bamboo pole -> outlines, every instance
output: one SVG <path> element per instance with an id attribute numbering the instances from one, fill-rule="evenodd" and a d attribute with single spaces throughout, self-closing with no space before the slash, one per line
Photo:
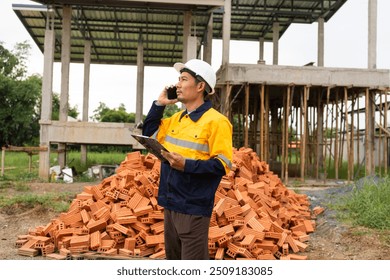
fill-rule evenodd
<path id="1" fill-rule="evenodd" d="M 304 181 L 305 172 L 305 168 L 306 148 L 307 126 L 307 105 L 308 87 L 306 86 L 305 85 L 303 95 L 303 99 L 301 104 L 302 110 L 302 123 L 303 125 L 302 130 L 301 149 L 301 181 Z"/>
<path id="2" fill-rule="evenodd" d="M 381 153 L 381 149 L 383 144 L 382 139 L 382 131 L 383 130 L 379 129 L 378 149 L 378 158 L 379 174 L 381 177 L 382 173 L 382 164 L 383 154 Z M 383 119 L 382 110 L 383 112 L 382 99 L 382 92 L 380 92 L 379 95 L 379 116 L 379 122 L 381 126 L 383 125 L 382 121 Z"/>
<path id="3" fill-rule="evenodd" d="M 293 116 L 294 112 L 293 103 L 295 91 L 295 85 L 293 84 L 291 84 L 291 89 L 289 105 L 289 120 L 290 124 L 288 128 L 289 129 L 288 132 L 288 143 L 290 148 L 290 142 L 291 144 L 293 143 L 294 131 L 293 133 L 294 120 Z M 297 149 L 288 149 L 288 164 L 289 170 L 292 165 L 292 161 L 293 151 Z M 291 136 L 290 138 L 290 134 L 291 132 Z M 290 172 L 289 175 L 290 176 L 291 176 Z"/>
<path id="4" fill-rule="evenodd" d="M 29 173 L 31 173 L 32 169 L 32 153 L 28 153 L 29 159 L 29 165 L 28 163 L 29 169 Z"/>
<path id="5" fill-rule="evenodd" d="M 356 97 L 358 101 L 357 104 L 357 113 L 358 111 L 357 118 L 357 152 L 358 170 L 360 170 L 360 136 L 360 111 L 359 92 L 356 92 Z"/>
<path id="6" fill-rule="evenodd" d="M 369 107 L 370 106 L 369 97 L 369 90 L 370 89 L 366 88 L 365 99 L 365 103 L 366 107 L 365 116 L 366 123 L 365 124 L 365 136 L 366 140 L 365 145 L 365 155 L 366 165 L 365 163 L 366 169 L 366 176 L 369 175 L 371 175 L 371 163 L 370 159 L 371 159 L 370 155 L 370 151 L 371 147 L 369 137 L 369 119 L 370 115 L 369 112 L 371 111 Z"/>
<path id="7" fill-rule="evenodd" d="M 381 131 L 390 136 L 390 131 L 381 125 L 382 124 L 377 123 L 376 124 Z"/>
<path id="8" fill-rule="evenodd" d="M 276 158 L 280 160 L 278 161 L 282 162 L 283 158 L 281 156 L 279 147 L 282 147 L 283 143 L 282 136 L 282 115 L 283 113 L 282 108 L 277 108 L 277 114 L 278 116 L 276 120 L 276 135 L 277 135 L 275 143 L 276 143 L 277 150 L 276 151 Z M 280 125 L 280 130 L 279 128 Z"/>
<path id="9" fill-rule="evenodd" d="M 271 132 L 270 132 L 272 139 L 271 137 L 270 144 L 271 148 L 270 159 L 272 159 L 272 161 L 276 161 L 277 157 L 277 140 L 278 136 L 277 136 L 278 116 L 277 106 L 272 106 L 271 111 Z"/>
<path id="10" fill-rule="evenodd" d="M 341 105 L 339 109 L 340 119 L 340 132 L 343 132 L 340 134 L 339 143 L 339 163 L 338 167 L 341 168 L 343 163 L 344 145 L 346 132 L 346 128 L 345 117 L 343 118 L 341 118 L 345 111 L 344 104 L 345 106 L 345 104 L 342 92 L 340 98 L 340 105 Z M 344 123 L 343 121 L 344 118 Z"/>
<path id="11" fill-rule="evenodd" d="M 243 134 L 244 128 L 243 129 L 244 123 L 243 125 L 244 120 L 243 119 L 242 106 L 237 106 L 238 108 L 238 113 L 237 111 L 238 119 L 238 133 L 239 133 L 237 138 L 238 140 L 238 145 L 241 146 L 242 146 L 243 140 L 241 137 L 243 137 L 244 133 Z"/>
<path id="12" fill-rule="evenodd" d="M 264 160 L 267 162 L 269 162 L 270 156 L 270 152 L 269 154 L 270 148 L 270 132 L 269 134 L 270 128 L 270 123 L 269 119 L 270 113 L 269 92 L 269 88 L 267 87 L 265 91 L 265 144 L 266 142 L 265 147 L 264 153 L 265 155 Z"/>
<path id="13" fill-rule="evenodd" d="M 319 137 L 320 123 L 319 125 L 320 119 L 318 119 L 319 115 L 319 113 L 318 102 L 313 109 L 313 110 L 315 122 L 313 128 L 314 126 L 313 135 L 313 145 L 312 151 L 313 159 L 313 164 L 316 178 L 318 179 L 319 173 L 319 155 L 320 157 L 319 150 L 320 141 Z"/>
<path id="14" fill-rule="evenodd" d="M 351 179 L 351 158 L 350 137 L 348 119 L 348 92 L 347 87 L 344 87 L 344 104 L 345 102 L 344 109 L 344 115 L 345 121 L 344 119 L 345 125 L 345 131 L 347 140 L 346 141 L 347 150 L 348 158 L 348 159 L 347 180 L 350 181 Z"/>
<path id="15" fill-rule="evenodd" d="M 262 84 L 260 88 L 260 160 L 264 161 L 265 159 L 265 153 L 264 155 L 265 147 L 265 143 L 264 125 L 265 121 L 264 106 L 264 84 Z"/>
<path id="16" fill-rule="evenodd" d="M 384 154 L 385 158 L 384 165 L 384 172 L 386 176 L 388 172 L 388 136 L 389 135 L 385 134 L 384 149 Z M 388 95 L 386 91 L 385 94 L 385 103 L 384 120 L 384 126 L 387 130 L 388 126 L 387 122 L 388 104 L 387 97 Z"/>
<path id="17" fill-rule="evenodd" d="M 335 106 L 335 102 L 333 99 L 331 109 L 331 124 L 330 133 L 331 135 L 329 147 L 329 152 L 328 169 L 332 168 L 331 167 L 331 163 L 332 157 L 335 158 L 334 156 L 334 152 L 332 155 L 332 151 L 334 140 L 333 141 L 334 128 L 334 124 L 335 120 L 334 116 Z"/>
<path id="18" fill-rule="evenodd" d="M 249 102 L 249 110 L 251 117 L 253 120 L 253 125 L 249 127 L 250 130 L 252 135 L 251 140 L 252 144 L 251 144 L 255 150 L 257 154 L 259 154 L 259 150 L 257 146 L 259 142 L 257 138 L 257 134 L 259 123 L 260 122 L 259 117 L 256 113 L 257 109 L 259 106 L 259 99 L 255 98 L 258 96 L 254 95 L 253 96 L 253 102 Z"/>
<path id="19" fill-rule="evenodd" d="M 355 141 L 354 122 L 354 109 L 356 101 L 355 94 L 355 93 L 352 89 L 352 96 L 351 115 L 350 137 L 351 143 L 350 142 L 351 161 L 351 179 L 353 180 L 355 176 L 354 175 L 354 165 L 355 161 L 354 150 L 355 152 L 354 145 Z"/>
<path id="20" fill-rule="evenodd" d="M 245 87 L 245 113 L 244 124 L 245 122 L 244 133 L 245 137 L 244 142 L 244 146 L 247 147 L 248 147 L 249 142 L 248 144 L 249 128 L 249 121 L 248 117 L 249 113 L 249 84 L 246 84 Z"/>
<path id="21" fill-rule="evenodd" d="M 299 110 L 299 106 L 295 108 L 296 123 L 297 129 L 295 131 L 295 167 L 296 165 L 295 169 L 298 170 L 298 168 L 297 168 L 299 163 L 298 159 L 298 155 L 297 150 L 298 152 L 298 147 L 300 148 L 300 139 L 298 131 L 298 120 L 300 119 L 299 116 L 300 111 Z M 299 174 L 296 174 L 296 178 L 297 176 Z M 299 159 L 300 161 L 300 156 Z"/>
<path id="22" fill-rule="evenodd" d="M 370 155 L 371 161 L 370 159 L 371 165 L 371 175 L 374 175 L 375 173 L 375 159 L 374 155 L 375 147 L 375 109 L 376 111 L 375 105 L 376 91 L 372 91 L 374 92 L 370 93 L 370 120 L 369 118 L 370 122 L 369 128 L 370 126 L 369 134 L 370 132 L 370 137 L 369 137 L 371 145 Z"/>
<path id="23" fill-rule="evenodd" d="M 5 166 L 5 148 L 2 148 L 2 152 L 1 163 L 1 174 L 2 178 L 4 176 Z"/>
<path id="24" fill-rule="evenodd" d="M 286 94 L 283 94 L 283 108 L 281 109 L 282 111 L 283 109 L 281 121 L 282 119 L 281 128 L 281 133 L 282 141 L 281 145 L 282 149 L 281 164 L 281 178 L 284 182 L 285 178 L 285 166 L 286 152 L 286 148 L 285 144 L 286 140 L 285 141 L 286 133 L 286 120 L 287 116 L 286 114 L 287 102 L 288 86 Z"/>
<path id="25" fill-rule="evenodd" d="M 305 97 L 305 87 L 303 87 L 303 91 L 301 92 L 300 105 L 300 114 L 299 121 L 300 135 L 299 140 L 300 138 L 300 145 L 299 150 L 300 148 L 300 154 L 299 163 L 301 168 L 301 172 L 300 177 L 301 175 L 301 180 L 303 180 L 302 173 L 302 157 L 303 159 L 302 150 L 303 149 L 302 147 L 304 142 L 303 139 L 304 132 L 303 127 L 303 114 L 304 116 L 303 109 L 303 100 Z"/>
<path id="26" fill-rule="evenodd" d="M 310 124 L 311 128 L 308 135 L 309 135 L 310 139 L 309 146 L 309 155 L 308 153 L 310 165 L 311 170 L 314 170 L 314 176 L 315 174 L 315 161 L 314 163 L 315 156 L 316 138 L 315 134 L 316 126 L 316 122 L 315 118 L 317 114 L 316 107 L 312 106 L 314 107 L 311 107 L 309 111 L 310 111 L 311 120 Z"/>
<path id="27" fill-rule="evenodd" d="M 323 89 L 319 88 L 318 92 L 319 90 L 317 101 L 317 128 L 316 155 L 316 177 L 318 180 L 319 176 L 319 172 L 321 168 L 322 173 L 324 173 L 323 168 L 324 170 L 323 162 L 324 152 L 323 154 L 324 140 L 324 106 L 322 98 Z"/>
<path id="28" fill-rule="evenodd" d="M 327 151 L 328 139 L 326 135 L 328 131 L 328 125 L 329 107 L 330 91 L 330 87 L 327 87 L 326 100 L 326 115 L 325 120 L 326 118 L 325 125 L 325 133 L 323 136 L 323 142 L 325 146 L 323 147 L 326 148 L 322 150 L 324 150 L 323 162 L 324 176 L 325 174 L 324 179 L 325 181 L 327 177 L 327 167 L 326 163 Z M 331 135 L 330 136 L 331 138 Z"/>
<path id="29" fill-rule="evenodd" d="M 288 122 L 290 111 L 290 104 L 291 92 L 291 88 L 292 87 L 288 86 L 287 91 L 286 109 L 285 128 L 285 144 L 284 142 L 285 148 L 285 183 L 288 184 L 288 163 L 289 165 L 288 158 L 288 151 L 289 137 L 288 126 Z"/>
<path id="30" fill-rule="evenodd" d="M 339 168 L 339 155 L 338 157 L 339 151 L 339 146 L 338 148 L 339 142 L 339 131 L 338 126 L 339 128 L 338 111 L 338 98 L 339 92 L 337 88 L 336 94 L 336 98 L 335 103 L 336 111 L 335 138 L 335 142 L 334 159 L 335 175 L 335 179 L 338 179 L 339 177 L 339 172 L 338 174 Z"/>
<path id="31" fill-rule="evenodd" d="M 306 150 L 306 164 L 305 162 L 306 174 L 307 174 L 311 176 L 315 175 L 315 171 L 310 174 L 309 174 L 308 170 L 312 171 L 314 168 L 312 160 L 312 151 L 313 137 L 313 107 L 309 106 L 307 108 L 307 118 L 308 120 L 306 142 L 307 149 Z"/>

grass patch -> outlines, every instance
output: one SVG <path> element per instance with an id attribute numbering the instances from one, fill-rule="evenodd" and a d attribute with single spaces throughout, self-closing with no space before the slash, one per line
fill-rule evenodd
<path id="1" fill-rule="evenodd" d="M 0 175 L 0 189 L 2 186 L 2 181 L 43 181 L 38 177 L 39 165 L 39 155 L 33 155 L 31 163 L 31 172 L 29 169 L 29 157 L 25 153 L 17 152 L 7 151 L 5 157 L 5 170 L 3 178 Z M 88 178 L 82 175 L 90 166 L 102 164 L 103 165 L 120 165 L 121 162 L 125 160 L 127 153 L 123 152 L 88 152 L 87 157 L 87 164 L 81 164 L 81 155 L 79 151 L 67 151 L 67 166 L 75 168 L 77 174 L 76 181 L 88 181 Z M 58 165 L 57 153 L 52 152 L 50 155 L 50 166 Z"/>
<path id="2" fill-rule="evenodd" d="M 88 167 L 95 165 L 120 165 L 121 162 L 125 160 L 126 154 L 127 153 L 113 152 L 102 153 L 96 152 L 88 152 L 87 163 L 85 165 L 81 163 L 81 159 L 80 152 L 76 152 L 72 151 L 67 154 L 67 160 L 69 167 L 74 167 L 79 174 L 80 174 L 88 169 Z"/>
<path id="3" fill-rule="evenodd" d="M 353 188 L 354 189 L 349 195 L 345 196 L 337 203 L 336 208 L 339 212 L 339 217 L 350 221 L 354 225 L 358 225 L 370 228 L 385 230 L 390 229 L 390 177 L 378 179 L 377 182 L 373 180 L 365 180 L 362 186 Z"/>
<path id="4" fill-rule="evenodd" d="M 70 193 L 65 193 L 53 194 L 51 193 L 49 194 L 38 195 L 34 194 L 26 194 L 18 195 L 11 197 L 0 197 L 0 207 L 3 211 L 12 208 L 27 209 L 31 209 L 37 206 L 41 206 L 46 209 L 52 210 L 56 212 L 63 212 L 67 211 L 71 202 L 75 195 Z"/>
<path id="5" fill-rule="evenodd" d="M 24 210 L 31 209 L 39 206 L 43 209 L 51 210 L 59 213 L 67 211 L 71 202 L 74 198 L 74 194 L 68 193 L 59 193 L 33 194 L 29 193 L 30 190 L 29 183 L 43 181 L 38 177 L 39 161 L 39 155 L 33 155 L 32 160 L 31 173 L 29 170 L 29 157 L 24 153 L 7 151 L 5 158 L 5 172 L 4 176 L 0 176 L 0 211 L 5 212 L 10 214 Z M 88 152 L 88 159 L 86 165 L 82 165 L 80 152 L 74 151 L 67 152 L 67 162 L 69 167 L 74 167 L 78 174 L 74 179 L 75 182 L 82 182 L 97 181 L 82 174 L 91 166 L 100 164 L 105 165 L 120 165 L 121 162 L 124 161 L 127 153 L 115 152 L 107 152 L 103 153 L 97 152 Z M 51 166 L 58 165 L 56 153 L 51 153 L 51 158 L 50 160 Z"/>

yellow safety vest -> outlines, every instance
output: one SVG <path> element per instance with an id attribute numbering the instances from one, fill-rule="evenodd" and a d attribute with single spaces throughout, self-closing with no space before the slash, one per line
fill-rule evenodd
<path id="1" fill-rule="evenodd" d="M 178 112 L 171 117 L 163 120 L 159 128 L 152 137 L 155 137 L 165 147 L 171 152 L 180 153 L 183 157 L 196 160 L 205 160 L 213 158 L 220 160 L 224 167 L 227 174 L 231 168 L 232 154 L 232 125 L 226 117 L 211 107 L 195 122 L 190 118 L 188 114 L 183 115 L 184 111 Z"/>

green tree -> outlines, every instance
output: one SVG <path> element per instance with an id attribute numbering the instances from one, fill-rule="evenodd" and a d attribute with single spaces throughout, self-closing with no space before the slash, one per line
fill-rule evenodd
<path id="1" fill-rule="evenodd" d="M 34 75 L 26 78 L 26 59 L 28 55 L 30 47 L 27 43 L 20 43 L 15 46 L 14 50 L 10 51 L 4 47 L 2 42 L 0 42 L 0 134 L 0 146 L 7 144 L 20 146 L 27 144 L 33 144 L 37 141 L 39 134 L 39 103 L 41 90 L 42 78 L 38 75 Z"/>
<path id="2" fill-rule="evenodd" d="M 133 113 L 128 113 L 127 114 L 126 109 L 124 104 L 119 104 L 121 105 L 117 108 L 111 109 L 104 103 L 100 102 L 98 108 L 93 112 L 95 113 L 92 118 L 93 120 L 101 122 L 107 122 L 128 123 L 134 123 L 135 121 L 135 114 Z"/>
<path id="3" fill-rule="evenodd" d="M 164 111 L 163 118 L 171 117 L 173 114 L 181 110 L 180 109 L 176 104 L 170 104 L 172 105 L 167 105 Z"/>
<path id="4" fill-rule="evenodd" d="M 29 55 L 29 50 L 30 52 L 31 47 L 26 41 L 21 43 L 17 43 L 12 51 L 8 50 L 3 46 L 3 42 L 0 41 L 0 75 L 16 80 L 20 80 L 24 78 L 27 72 L 26 61 Z"/>
<path id="5" fill-rule="evenodd" d="M 1 146 L 8 144 L 17 146 L 21 146 L 27 144 L 36 144 L 39 133 L 39 98 L 41 91 L 41 82 L 42 80 L 40 76 L 31 76 L 23 80 L 15 80 L 0 74 L 0 90 L 2 98 L 0 100 L 0 142 Z"/>
<path id="6" fill-rule="evenodd" d="M 129 123 L 135 123 L 135 113 L 126 113 L 126 109 L 124 104 L 120 104 L 118 108 L 111 109 L 104 103 L 100 102 L 98 108 L 94 110 L 94 115 L 92 116 L 92 120 L 100 122 L 106 122 Z M 169 117 L 180 110 L 176 104 L 171 105 L 167 105 L 163 116 L 164 118 Z M 146 117 L 144 114 L 143 119 Z"/>
<path id="7" fill-rule="evenodd" d="M 59 120 L 60 102 L 60 98 L 59 94 L 55 93 L 53 93 L 52 106 L 52 120 Z M 77 105 L 75 106 L 69 106 L 68 111 L 68 116 L 75 118 L 77 118 L 79 114 L 78 111 Z"/>
<path id="8" fill-rule="evenodd" d="M 27 66 L 26 62 L 29 55 L 30 45 L 25 42 L 16 44 L 13 50 L 9 50 L 4 47 L 2 42 L 0 42 L 0 135 L 0 146 L 7 144 L 16 146 L 31 145 L 38 145 L 39 141 L 39 125 L 41 101 L 42 79 L 41 75 L 33 75 L 26 78 Z M 58 94 L 53 94 L 53 120 L 58 120 L 59 110 L 59 98 Z M 77 110 L 77 106 L 69 108 L 69 115 L 76 118 L 78 114 Z"/>

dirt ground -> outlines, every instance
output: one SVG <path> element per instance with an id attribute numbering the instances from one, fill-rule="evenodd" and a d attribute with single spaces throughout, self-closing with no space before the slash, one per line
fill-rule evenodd
<path id="1" fill-rule="evenodd" d="M 327 208 L 326 205 L 339 196 L 344 194 L 351 189 L 342 185 L 329 187 L 317 186 L 304 186 L 293 189 L 300 193 L 306 193 L 309 197 L 312 207 L 319 205 L 327 210 L 317 217 L 316 224 L 316 230 L 310 236 L 309 246 L 303 254 L 308 256 L 309 260 L 390 260 L 390 252 L 389 237 L 386 241 L 383 237 L 390 234 L 390 232 L 385 233 L 360 227 L 352 227 L 337 220 L 335 212 Z M 38 208 L 26 210 L 14 208 L 0 213 L 0 260 L 25 260 L 31 258 L 18 255 L 15 243 L 17 236 L 27 234 L 29 229 L 39 226 L 45 225 L 52 219 L 57 217 L 59 214 Z M 32 183 L 30 186 L 32 193 L 59 192 L 67 192 L 75 195 L 82 192 L 85 185 L 94 185 L 94 183 L 74 183 L 70 184 L 58 183 Z M 45 259 L 39 256 L 31 259 Z"/>

